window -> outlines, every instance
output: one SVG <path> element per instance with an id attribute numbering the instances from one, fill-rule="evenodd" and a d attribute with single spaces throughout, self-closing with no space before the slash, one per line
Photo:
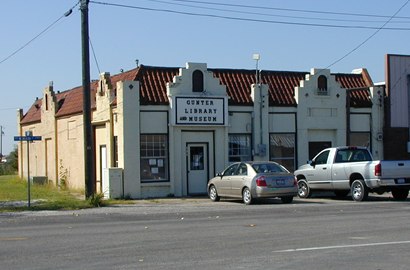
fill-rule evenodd
<path id="1" fill-rule="evenodd" d="M 252 166 L 257 173 L 279 173 L 277 172 L 284 173 L 289 173 L 289 171 L 287 169 L 280 165 L 275 163 L 255 163 L 257 164 L 253 164 Z"/>
<path id="2" fill-rule="evenodd" d="M 236 172 L 239 165 L 239 163 L 234 163 L 236 164 L 233 164 L 226 169 L 223 173 L 223 174 L 221 175 L 226 176 L 236 175 Z"/>
<path id="3" fill-rule="evenodd" d="M 67 127 L 68 131 L 68 140 L 75 140 L 77 137 L 77 130 L 76 121 L 68 121 Z"/>
<path id="4" fill-rule="evenodd" d="M 327 83 L 327 79 L 326 76 L 322 75 L 321 74 L 318 78 L 317 83 L 318 81 L 318 89 L 317 94 L 320 95 L 328 95 Z"/>
<path id="5" fill-rule="evenodd" d="M 205 165 L 204 156 L 204 147 L 202 146 L 195 146 L 197 147 L 192 146 L 191 148 L 190 146 L 190 169 L 191 171 L 198 170 L 204 170 Z"/>
<path id="6" fill-rule="evenodd" d="M 371 161 L 372 157 L 371 156 L 367 150 L 353 148 L 349 148 L 347 149 L 343 149 L 338 151 L 336 155 L 335 163 L 354 162 L 367 161 Z"/>
<path id="7" fill-rule="evenodd" d="M 45 110 L 48 111 L 48 94 L 45 94 Z"/>
<path id="8" fill-rule="evenodd" d="M 324 152 L 323 152 L 318 156 L 316 157 L 315 162 L 316 165 L 327 164 L 327 161 L 329 154 L 330 151 L 328 150 Z"/>
<path id="9" fill-rule="evenodd" d="M 146 134 L 140 136 L 140 151 L 141 157 L 140 166 L 141 164 L 140 173 L 142 182 L 168 181 L 168 145 L 167 141 L 168 139 L 167 135 L 150 135 Z"/>
<path id="10" fill-rule="evenodd" d="M 369 147 L 370 145 L 370 133 L 368 132 L 353 132 L 349 134 L 349 145 L 354 146 L 360 146 Z"/>
<path id="11" fill-rule="evenodd" d="M 238 175 L 247 175 L 247 165 L 243 163 L 241 163 L 239 167 Z"/>
<path id="12" fill-rule="evenodd" d="M 310 141 L 308 146 L 309 148 L 309 160 L 311 160 L 318 154 L 323 150 L 332 146 L 332 143 L 329 141 Z"/>
<path id="13" fill-rule="evenodd" d="M 277 133 L 275 134 L 270 134 L 270 160 L 278 163 L 282 165 L 290 171 L 295 171 L 295 133 L 285 133 L 281 134 Z"/>
<path id="14" fill-rule="evenodd" d="M 231 162 L 248 161 L 252 159 L 251 156 L 251 136 L 249 135 L 229 135 L 229 162 Z"/>
<path id="15" fill-rule="evenodd" d="M 195 70 L 192 75 L 192 91 L 195 92 L 203 92 L 204 90 L 204 82 L 203 75 L 202 71 L 198 70 Z"/>

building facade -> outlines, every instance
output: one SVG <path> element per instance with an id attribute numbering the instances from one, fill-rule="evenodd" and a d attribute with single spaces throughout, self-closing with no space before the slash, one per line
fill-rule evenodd
<path id="1" fill-rule="evenodd" d="M 385 159 L 410 159 L 410 93 L 410 55 L 387 54 L 385 58 L 386 64 L 386 106 L 384 134 Z"/>
<path id="2" fill-rule="evenodd" d="M 345 145 L 364 145 L 370 148 L 375 158 L 383 159 L 384 86 L 375 86 L 365 69 L 356 70 L 352 73 L 333 74 L 327 69 L 313 69 L 309 72 L 263 71 L 236 69 L 211 69 L 204 63 L 187 63 L 185 67 L 179 68 L 140 66 L 132 70 L 111 76 L 109 73 L 102 73 L 98 81 L 92 82 L 92 121 L 95 151 L 96 192 L 104 192 L 107 197 L 122 197 L 141 198 L 206 194 L 207 181 L 231 162 L 245 160 L 270 160 L 279 162 L 292 171 L 326 147 Z M 42 98 L 37 100 L 25 114 L 20 110 L 18 114 L 19 134 L 24 135 L 26 130 L 43 137 L 41 141 L 30 143 L 30 175 L 44 176 L 57 185 L 66 185 L 71 188 L 84 189 L 84 154 L 82 100 L 82 87 L 56 93 L 50 84 L 44 89 Z M 27 175 L 26 142 L 19 144 L 19 171 L 21 178 Z"/>

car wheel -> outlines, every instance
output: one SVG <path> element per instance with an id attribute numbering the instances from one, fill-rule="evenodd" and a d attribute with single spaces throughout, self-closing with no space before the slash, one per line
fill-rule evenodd
<path id="1" fill-rule="evenodd" d="M 397 190 L 392 190 L 392 195 L 394 199 L 395 200 L 399 201 L 403 201 L 407 199 L 409 192 L 409 190 L 405 189 L 395 189 Z"/>
<path id="2" fill-rule="evenodd" d="M 242 195 L 243 202 L 247 205 L 248 205 L 252 204 L 253 200 L 251 192 L 249 189 L 250 188 L 245 187 L 243 190 Z"/>
<path id="3" fill-rule="evenodd" d="M 219 198 L 216 187 L 213 185 L 211 185 L 209 189 L 209 197 L 211 200 L 215 202 L 220 200 L 220 196 Z"/>
<path id="4" fill-rule="evenodd" d="M 355 180 L 354 180 L 351 186 L 351 193 L 353 200 L 359 202 L 367 199 L 368 195 L 368 189 L 363 180 L 361 179 L 357 179 Z"/>
<path id="5" fill-rule="evenodd" d="M 337 197 L 338 197 L 342 198 L 347 196 L 349 192 L 349 190 L 335 190 L 334 192 L 336 196 Z"/>
<path id="6" fill-rule="evenodd" d="M 283 203 L 291 203 L 293 200 L 293 196 L 284 196 L 286 197 L 281 197 L 282 204 Z"/>
<path id="7" fill-rule="evenodd" d="M 298 181 L 298 196 L 301 198 L 306 198 L 310 197 L 311 194 L 310 189 L 308 185 L 306 180 L 305 179 L 301 179 L 299 180 Z"/>

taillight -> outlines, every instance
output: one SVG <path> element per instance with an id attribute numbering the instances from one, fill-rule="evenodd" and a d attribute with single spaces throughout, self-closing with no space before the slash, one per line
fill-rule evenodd
<path id="1" fill-rule="evenodd" d="M 256 185 L 262 187 L 266 187 L 267 185 L 266 181 L 264 176 L 261 176 L 257 178 L 256 181 Z"/>
<path id="2" fill-rule="evenodd" d="M 375 176 L 381 176 L 382 174 L 382 170 L 381 163 L 378 163 L 375 167 Z"/>
<path id="3" fill-rule="evenodd" d="M 298 186 L 297 178 L 295 175 L 294 180 L 294 186 Z"/>

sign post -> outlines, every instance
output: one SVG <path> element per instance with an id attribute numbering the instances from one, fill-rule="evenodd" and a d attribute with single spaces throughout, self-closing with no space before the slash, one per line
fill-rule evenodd
<path id="1" fill-rule="evenodd" d="M 25 134 L 27 136 L 16 136 L 14 137 L 14 141 L 18 141 L 22 142 L 23 141 L 27 141 L 27 171 L 28 191 L 28 206 L 30 209 L 31 205 L 31 194 L 30 189 L 31 183 L 30 178 L 29 151 L 29 146 L 30 142 L 37 141 L 41 140 L 41 136 L 34 136 L 32 135 L 32 131 L 26 131 Z"/>

